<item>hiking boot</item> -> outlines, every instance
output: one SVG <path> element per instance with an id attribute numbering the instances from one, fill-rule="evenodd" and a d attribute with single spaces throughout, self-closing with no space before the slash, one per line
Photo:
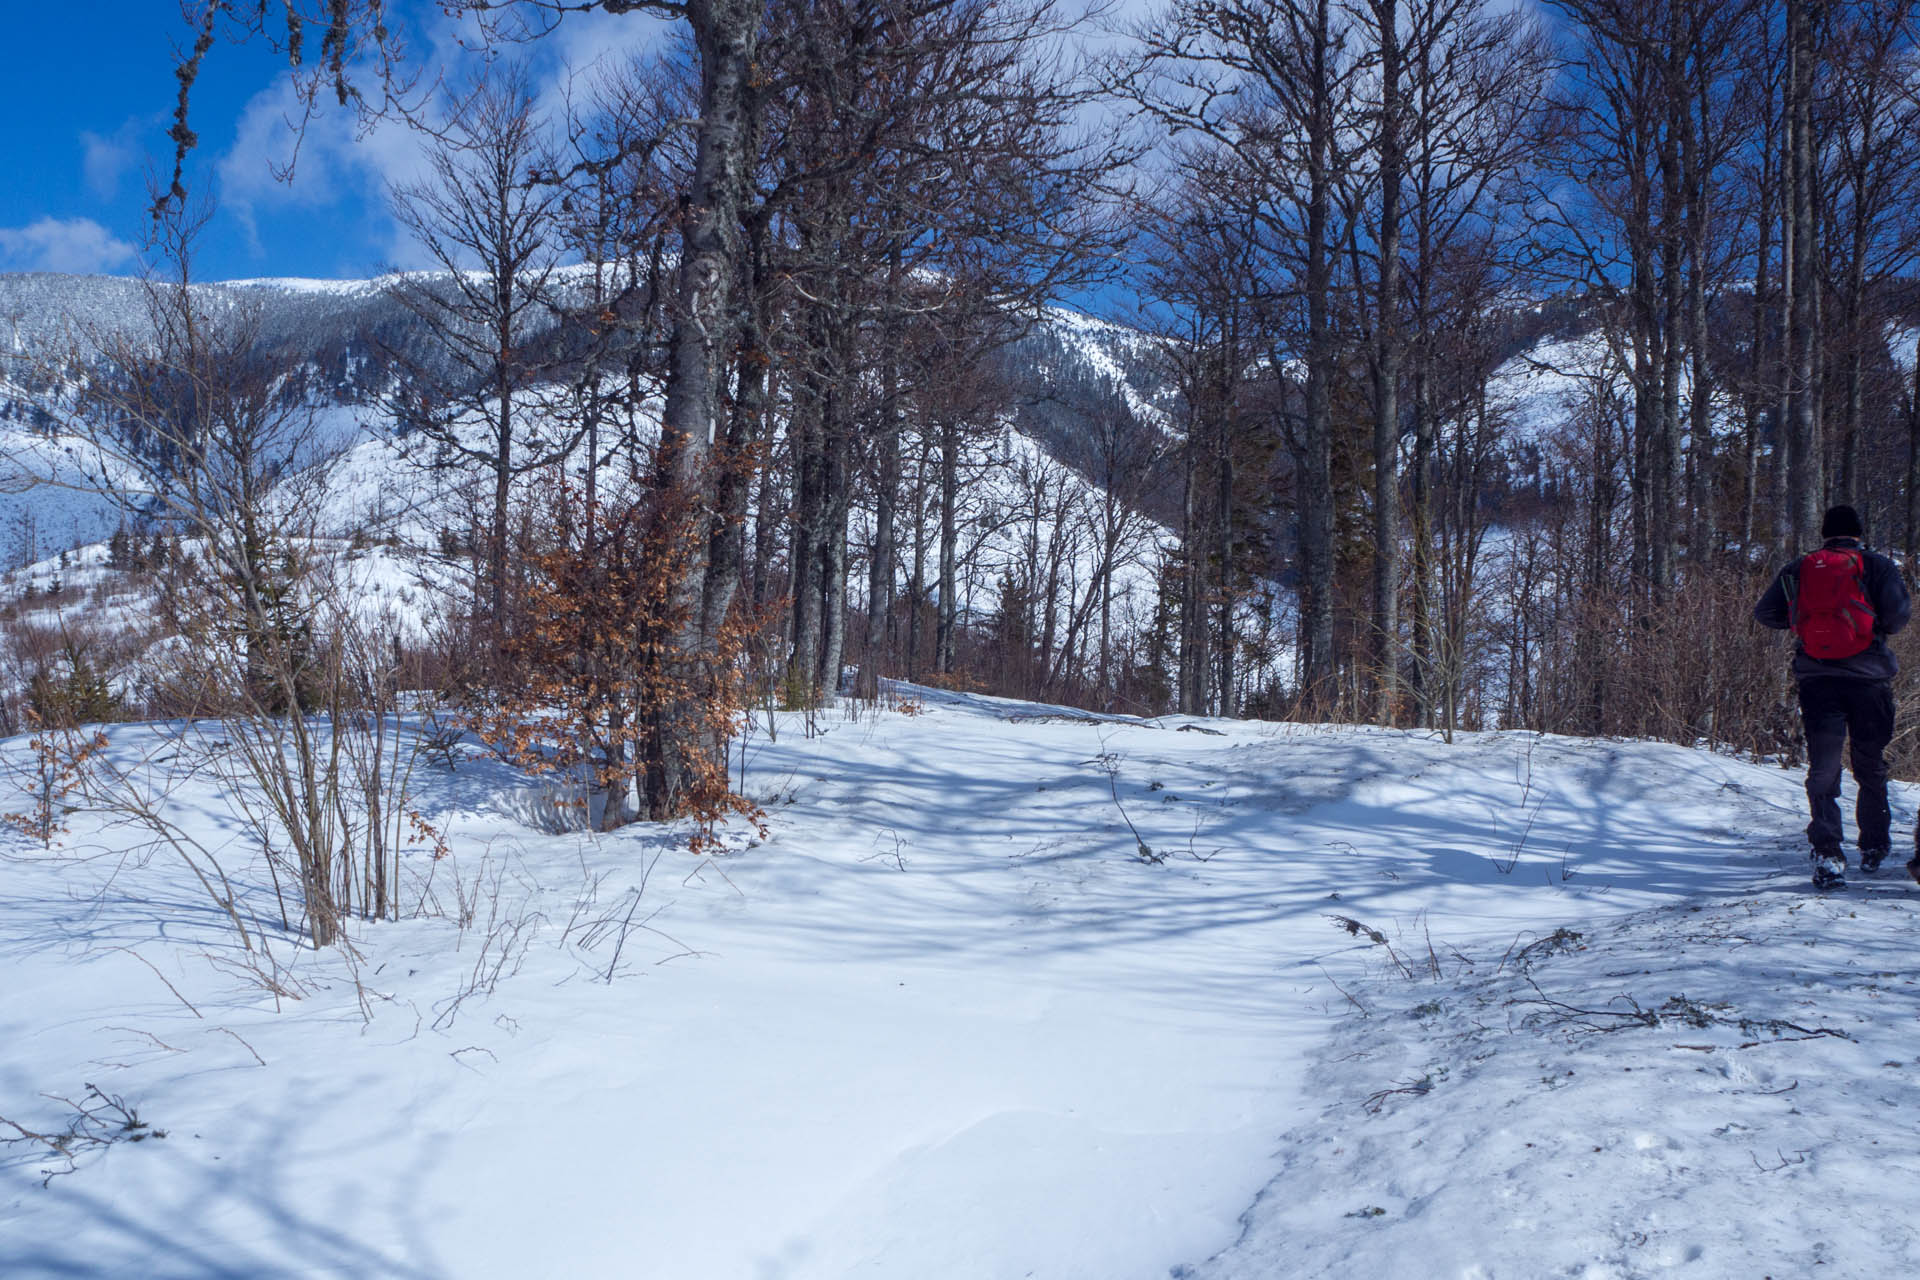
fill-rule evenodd
<path id="1" fill-rule="evenodd" d="M 1920 853 L 1916 853 L 1916 857 L 1906 864 L 1906 868 L 1909 874 L 1916 882 L 1920 882 Z"/>
<path id="2" fill-rule="evenodd" d="M 1841 889 L 1845 887 L 1844 873 L 1846 866 L 1844 858 L 1835 854 L 1817 855 L 1813 861 L 1813 885 L 1816 890 L 1825 891 Z"/>
<path id="3" fill-rule="evenodd" d="M 1878 871 L 1889 855 L 1890 850 L 1885 847 L 1875 849 L 1861 849 L 1860 854 L 1860 868 L 1863 873 L 1871 875 Z"/>

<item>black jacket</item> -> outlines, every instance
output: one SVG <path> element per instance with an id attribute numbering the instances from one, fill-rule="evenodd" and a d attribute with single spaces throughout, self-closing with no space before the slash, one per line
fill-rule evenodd
<path id="1" fill-rule="evenodd" d="M 1813 659 L 1797 645 L 1792 670 L 1797 680 L 1826 676 L 1883 681 L 1892 680 L 1899 666 L 1883 637 L 1900 631 L 1910 621 L 1911 601 L 1898 567 L 1889 558 L 1865 548 L 1857 538 L 1827 538 L 1822 547 L 1863 552 L 1865 592 L 1875 612 L 1875 637 L 1867 649 L 1852 657 L 1834 660 Z M 1791 598 L 1797 593 L 1798 557 L 1782 570 L 1752 611 L 1756 621 L 1770 628 L 1782 630 L 1791 628 Z"/>

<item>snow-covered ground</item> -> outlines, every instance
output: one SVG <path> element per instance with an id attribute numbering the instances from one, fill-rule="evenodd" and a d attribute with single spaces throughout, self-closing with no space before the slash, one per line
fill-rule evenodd
<path id="1" fill-rule="evenodd" d="M 1153 339 L 1139 330 L 1064 307 L 1048 308 L 1045 318 L 1060 342 L 1094 373 L 1107 379 L 1138 419 L 1164 431 L 1174 427 L 1165 409 L 1143 396 L 1128 374 L 1130 365 L 1136 368 L 1150 357 Z"/>
<path id="2" fill-rule="evenodd" d="M 1498 367 L 1489 383 L 1489 407 L 1506 417 L 1507 437 L 1514 444 L 1537 445 L 1579 413 L 1583 404 L 1593 397 L 1595 381 L 1604 379 L 1613 367 L 1613 357 L 1603 335 L 1589 333 L 1570 338 L 1545 340 Z"/>
<path id="3" fill-rule="evenodd" d="M 1107 720 L 999 700 L 899 689 L 912 710 L 829 714 L 812 740 L 792 718 L 750 740 L 746 790 L 768 808 L 771 838 L 702 858 L 656 827 L 601 837 L 547 833 L 538 787 L 482 757 L 424 774 L 422 801 L 454 852 L 412 858 L 417 918 L 354 929 L 354 957 L 275 946 L 275 994 L 170 857 L 128 854 L 129 834 L 86 812 L 54 853 L 0 836 L 0 1116 L 44 1133 L 59 1130 L 91 1084 L 167 1136 L 84 1151 L 73 1173 L 29 1143 L 0 1149 L 0 1276 L 497 1276 L 1051 1278 L 1901 1275 L 1920 1250 L 1905 1213 L 1920 1152 L 1905 1083 L 1915 1056 L 1914 887 L 1893 877 L 1822 898 L 1806 889 L 1799 775 L 1663 745 L 1488 734 L 1447 743 L 1413 733 L 1230 722 Z M 193 828 L 213 843 L 232 835 L 233 815 L 210 788 L 190 794 Z M 270 917 L 272 891 L 236 842 L 226 855 L 255 912 Z M 113 749 L 130 753 L 167 729 L 123 726 Z"/>

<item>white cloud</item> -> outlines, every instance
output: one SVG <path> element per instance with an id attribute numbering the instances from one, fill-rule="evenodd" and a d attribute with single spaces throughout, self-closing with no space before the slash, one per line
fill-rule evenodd
<path id="1" fill-rule="evenodd" d="M 341 182 L 363 182 L 377 189 L 386 182 L 411 180 L 424 172 L 420 140 L 400 121 L 365 123 L 353 112 L 323 102 L 300 136 L 291 125 L 304 116 L 291 76 L 283 75 L 248 101 L 235 125 L 234 140 L 216 163 L 223 199 L 310 206 L 339 198 Z M 565 79 L 595 67 L 617 65 L 657 46 L 675 24 L 643 13 L 613 15 L 592 12 L 568 15 L 547 38 L 493 46 L 490 53 L 528 64 L 541 106 L 553 112 L 561 105 Z M 418 70 L 422 86 L 457 86 L 490 61 L 485 42 L 470 13 L 464 20 L 441 15 L 427 23 Z M 275 177 L 297 154 L 298 163 L 291 183 Z M 432 108 L 423 95 L 414 96 L 413 105 Z"/>
<path id="2" fill-rule="evenodd" d="M 293 126 L 304 114 L 291 76 L 283 75 L 248 101 L 235 122 L 232 141 L 215 162 L 221 210 L 234 220 L 256 259 L 267 255 L 265 229 L 290 211 L 337 211 L 343 261 L 379 254 L 379 261 L 362 261 L 356 270 L 413 269 L 435 265 L 409 233 L 389 215 L 388 188 L 417 180 L 426 174 L 424 140 L 401 120 L 365 122 L 354 113 L 325 102 L 299 133 Z M 493 49 L 501 57 L 526 61 L 539 103 L 553 125 L 563 113 L 568 78 L 619 64 L 656 45 L 672 24 L 644 15 L 570 14 L 551 35 L 522 44 L 506 43 Z M 486 62 L 485 41 L 470 14 L 465 21 L 443 16 L 427 24 L 419 67 L 423 86 L 458 86 Z"/>
<path id="3" fill-rule="evenodd" d="M 83 148 L 83 172 L 88 190 L 101 201 L 110 201 L 117 197 L 122 177 L 140 161 L 142 153 L 137 140 L 142 121 L 132 118 L 109 136 L 83 130 L 80 136 Z"/>
<path id="4" fill-rule="evenodd" d="M 290 122 L 301 118 L 300 104 L 290 77 L 284 77 L 249 100 L 236 123 L 234 140 L 216 163 L 221 207 L 237 219 L 257 256 L 263 252 L 258 227 L 289 211 L 337 208 L 342 212 L 343 253 L 349 257 L 371 250 L 382 238 L 393 239 L 386 207 L 386 185 L 417 177 L 423 165 L 420 141 L 403 123 L 377 123 L 365 127 L 352 111 L 327 105 L 297 133 Z M 378 264 L 367 262 L 360 269 L 373 270 Z"/>
<path id="5" fill-rule="evenodd" d="M 446 83 L 457 84 L 493 58 L 524 65 L 531 77 L 539 106 L 557 117 L 564 108 L 569 81 L 618 68 L 658 49 L 682 27 L 677 20 L 641 11 L 613 14 L 598 10 L 568 13 L 535 39 L 511 39 L 511 34 L 528 32 L 510 19 L 496 23 L 501 38 L 489 41 L 486 26 L 471 12 L 459 18 L 443 17 L 426 27 L 424 64 Z"/>
<path id="6" fill-rule="evenodd" d="M 643 55 L 656 52 L 677 29 L 672 21 L 641 12 L 616 14 L 595 11 L 586 14 L 570 15 L 554 33 L 551 51 L 555 63 L 554 76 L 556 82 L 569 71 L 577 74 L 599 67 L 614 69 Z"/>
<path id="7" fill-rule="evenodd" d="M 0 267 L 17 271 L 45 271 L 78 274 L 111 273 L 137 261 L 138 251 L 90 218 L 57 219 L 44 216 L 25 227 L 0 228 Z"/>

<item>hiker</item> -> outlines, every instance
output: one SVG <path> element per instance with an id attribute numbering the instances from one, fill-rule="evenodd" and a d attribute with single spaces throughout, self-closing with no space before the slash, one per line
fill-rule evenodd
<path id="1" fill-rule="evenodd" d="M 1890 820 L 1884 752 L 1894 733 L 1894 702 L 1891 682 L 1899 667 L 1884 638 L 1902 629 L 1910 618 L 1910 599 L 1899 570 L 1890 559 L 1865 548 L 1863 521 L 1852 506 L 1840 505 L 1827 510 L 1821 525 L 1822 548 L 1785 566 L 1753 610 L 1756 621 L 1772 629 L 1792 629 L 1798 641 L 1791 669 L 1798 685 L 1809 759 L 1806 788 L 1812 815 L 1806 831 L 1812 848 L 1814 886 L 1821 891 L 1845 887 L 1839 798 L 1842 743 L 1851 738 L 1851 767 L 1858 789 L 1856 821 L 1861 870 L 1871 875 L 1882 865 L 1890 849 Z M 1907 869 L 1920 881 L 1919 851 Z"/>

